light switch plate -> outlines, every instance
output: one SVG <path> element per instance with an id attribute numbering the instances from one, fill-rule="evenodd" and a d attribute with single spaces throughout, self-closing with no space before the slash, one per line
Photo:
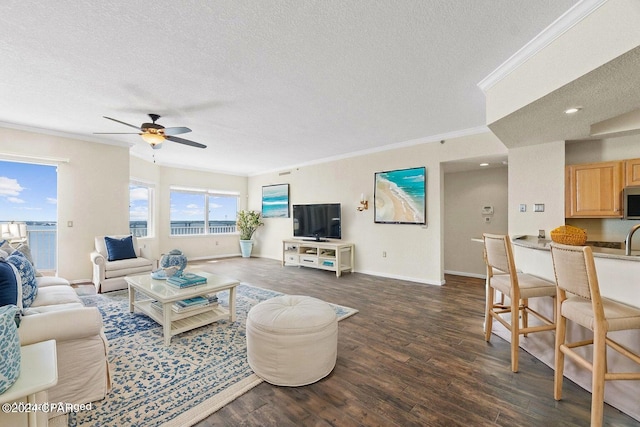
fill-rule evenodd
<path id="1" fill-rule="evenodd" d="M 519 211 L 522 212 L 526 212 L 526 204 L 520 204 L 519 207 Z"/>
<path id="2" fill-rule="evenodd" d="M 544 204 L 534 204 L 534 212 L 544 212 Z"/>

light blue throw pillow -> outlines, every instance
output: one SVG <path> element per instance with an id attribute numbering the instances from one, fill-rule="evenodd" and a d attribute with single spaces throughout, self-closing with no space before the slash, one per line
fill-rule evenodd
<path id="1" fill-rule="evenodd" d="M 5 261 L 12 264 L 17 270 L 19 274 L 22 286 L 22 305 L 25 309 L 31 306 L 37 294 L 37 290 L 38 290 L 34 267 L 25 256 L 25 255 L 18 251 L 14 251 Z"/>
<path id="2" fill-rule="evenodd" d="M 14 305 L 0 306 L 0 394 L 4 393 L 17 379 L 20 373 L 20 366 L 21 360 L 20 345 L 15 318 L 18 308 Z"/>

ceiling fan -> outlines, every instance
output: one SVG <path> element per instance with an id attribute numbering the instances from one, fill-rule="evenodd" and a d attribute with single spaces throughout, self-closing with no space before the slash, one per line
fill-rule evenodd
<path id="1" fill-rule="evenodd" d="M 152 123 L 144 123 L 139 127 L 110 117 L 102 116 L 106 119 L 114 121 L 138 130 L 138 132 L 97 132 L 93 134 L 137 134 L 141 136 L 143 140 L 151 145 L 153 149 L 157 149 L 161 148 L 161 144 L 166 140 L 199 148 L 205 148 L 207 146 L 193 141 L 173 136 L 176 135 L 191 132 L 191 129 L 187 127 L 169 127 L 167 128 L 155 122 L 162 116 L 151 113 L 147 115 L 151 118 Z"/>

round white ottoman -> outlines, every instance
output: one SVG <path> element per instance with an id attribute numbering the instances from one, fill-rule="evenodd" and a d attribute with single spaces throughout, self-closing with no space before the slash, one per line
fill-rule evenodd
<path id="1" fill-rule="evenodd" d="M 335 366 L 337 355 L 337 317 L 335 312 L 327 302 L 307 296 L 293 295 L 285 295 L 264 301 L 251 308 L 247 316 L 246 327 L 248 362 L 255 373 L 269 383 L 281 386 L 300 386 L 310 384 L 327 376 Z"/>

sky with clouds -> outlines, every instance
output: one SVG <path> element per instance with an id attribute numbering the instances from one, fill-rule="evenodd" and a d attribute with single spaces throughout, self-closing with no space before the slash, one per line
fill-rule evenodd
<path id="1" fill-rule="evenodd" d="M 0 222 L 13 221 L 57 221 L 57 172 L 55 166 L 3 161 L 0 161 Z"/>
<path id="2" fill-rule="evenodd" d="M 170 211 L 171 221 L 203 221 L 205 216 L 205 195 L 201 193 L 197 194 L 171 191 L 171 206 Z M 207 196 L 209 208 L 209 221 L 235 221 L 237 209 L 237 197 L 223 197 L 210 194 Z"/>

